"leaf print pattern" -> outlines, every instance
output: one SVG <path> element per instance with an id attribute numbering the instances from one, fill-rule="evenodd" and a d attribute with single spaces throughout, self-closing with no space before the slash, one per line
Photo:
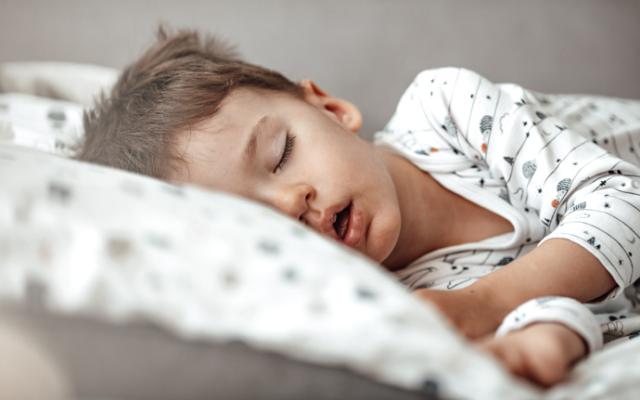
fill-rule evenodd
<path id="1" fill-rule="evenodd" d="M 563 199 L 569 190 L 571 186 L 571 179 L 569 178 L 565 178 L 560 181 L 557 185 L 557 192 L 556 196 L 550 205 L 554 208 L 558 208 L 557 207 Z"/>
<path id="2" fill-rule="evenodd" d="M 535 162 L 536 161 L 530 160 L 526 162 L 525 162 L 522 167 L 522 171 L 525 178 L 530 179 L 535 173 L 537 166 Z"/>
<path id="3" fill-rule="evenodd" d="M 493 117 L 489 115 L 482 116 L 480 123 L 480 129 L 482 136 L 483 140 L 481 149 L 483 153 L 487 152 L 488 143 L 491 133 L 493 125 Z"/>

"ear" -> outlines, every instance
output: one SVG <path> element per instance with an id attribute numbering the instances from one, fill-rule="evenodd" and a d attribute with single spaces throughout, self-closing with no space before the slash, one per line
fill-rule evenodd
<path id="1" fill-rule="evenodd" d="M 326 113 L 332 118 L 354 133 L 358 132 L 362 125 L 362 117 L 358 108 L 349 101 L 329 95 L 311 80 L 301 80 L 298 84 L 303 90 L 304 100 Z"/>

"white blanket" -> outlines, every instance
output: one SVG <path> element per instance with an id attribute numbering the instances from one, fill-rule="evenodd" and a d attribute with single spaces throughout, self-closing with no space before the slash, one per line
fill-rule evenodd
<path id="1" fill-rule="evenodd" d="M 181 338 L 217 341 L 240 339 L 256 347 L 277 351 L 292 357 L 326 365 L 344 365 L 375 380 L 418 391 L 426 380 L 437 381 L 443 397 L 488 399 L 527 398 L 569 399 L 636 398 L 640 395 L 640 340 L 629 342 L 594 355 L 578 365 L 567 382 L 545 393 L 508 375 L 495 361 L 477 352 L 448 327 L 432 308 L 415 299 L 387 273 L 363 257 L 265 207 L 235 197 L 168 185 L 152 179 L 74 161 L 6 144 L 0 146 L 0 299 L 7 301 L 28 301 L 28 288 L 34 284 L 44 287 L 47 307 L 56 312 L 86 314 L 115 321 L 142 318 L 153 322 Z"/>

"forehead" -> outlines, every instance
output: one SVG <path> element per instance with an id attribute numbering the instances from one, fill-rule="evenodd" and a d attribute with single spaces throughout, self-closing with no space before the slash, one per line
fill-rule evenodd
<path id="1" fill-rule="evenodd" d="M 181 162 L 178 170 L 170 177 L 171 181 L 183 183 L 192 183 L 211 188 L 220 188 L 237 191 L 233 186 L 234 181 L 240 179 L 238 167 L 242 152 L 254 126 L 266 115 L 277 114 L 277 108 L 290 99 L 295 100 L 292 96 L 264 90 L 244 88 L 239 88 L 230 93 L 224 100 L 216 113 L 197 124 L 188 127 L 184 130 L 176 134 L 174 147 Z"/>
<path id="2" fill-rule="evenodd" d="M 278 109 L 283 106 L 289 106 L 296 103 L 296 99 L 290 94 L 261 89 L 241 87 L 234 90 L 225 97 L 216 113 L 197 124 L 188 128 L 192 134 L 203 135 L 227 136 L 234 137 L 242 136 L 243 133 L 247 134 L 250 129 L 264 116 L 277 114 Z"/>

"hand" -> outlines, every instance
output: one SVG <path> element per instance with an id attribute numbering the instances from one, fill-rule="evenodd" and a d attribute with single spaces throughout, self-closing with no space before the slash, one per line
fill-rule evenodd
<path id="1" fill-rule="evenodd" d="M 436 306 L 463 335 L 470 339 L 478 338 L 494 331 L 499 326 L 507 311 L 501 309 L 494 304 L 490 291 L 481 290 L 472 285 L 465 288 L 451 291 L 447 291 L 427 289 L 420 289 L 412 292 L 421 299 L 431 303 Z"/>
<path id="2" fill-rule="evenodd" d="M 501 337 L 495 337 L 491 335 L 475 343 L 480 349 L 489 353 L 502 363 L 505 368 L 515 375 L 519 376 L 543 387 L 549 387 L 565 379 L 572 365 L 587 354 L 586 342 L 576 333 L 561 323 L 545 323 L 532 324 Z"/>

